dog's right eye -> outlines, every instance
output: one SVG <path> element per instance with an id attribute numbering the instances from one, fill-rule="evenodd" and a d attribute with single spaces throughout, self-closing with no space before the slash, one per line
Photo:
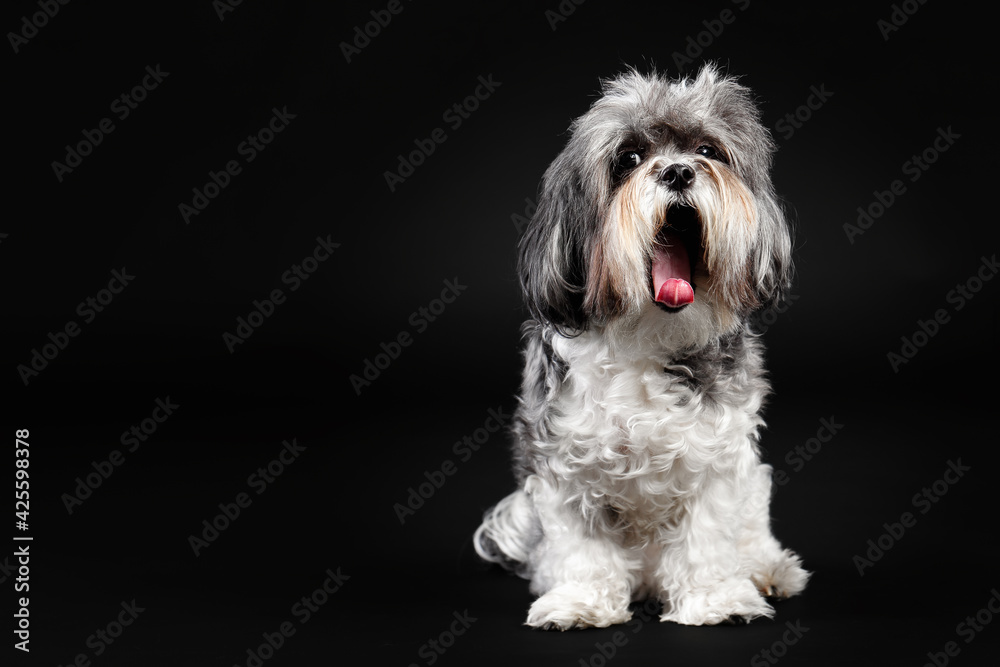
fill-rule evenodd
<path id="1" fill-rule="evenodd" d="M 618 155 L 614 164 L 614 169 L 617 175 L 622 175 L 638 166 L 642 161 L 642 156 L 640 152 L 636 150 L 626 150 Z"/>

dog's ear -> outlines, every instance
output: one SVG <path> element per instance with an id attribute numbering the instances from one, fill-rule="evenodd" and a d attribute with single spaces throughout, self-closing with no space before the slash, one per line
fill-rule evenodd
<path id="1" fill-rule="evenodd" d="M 572 166 L 568 149 L 550 165 L 543 178 L 537 209 L 520 242 L 519 249 L 519 274 L 522 289 L 528 310 L 535 320 L 553 325 L 564 335 L 578 334 L 587 328 L 587 318 L 584 308 L 584 296 L 586 281 L 586 221 L 592 213 L 585 206 L 586 199 L 579 175 Z"/>
<path id="2" fill-rule="evenodd" d="M 781 205 L 770 191 L 758 199 L 758 234 L 753 260 L 753 275 L 755 283 L 755 294 L 760 305 L 759 309 L 764 312 L 780 304 L 787 295 L 793 278 L 792 241 L 792 230 Z"/>
<path id="3" fill-rule="evenodd" d="M 755 208 L 753 217 L 756 221 L 756 238 L 751 248 L 748 301 L 751 310 L 764 312 L 779 304 L 787 295 L 793 276 L 791 228 L 774 190 L 771 175 L 772 160 L 777 146 L 767 127 L 762 124 L 760 111 L 749 88 L 739 84 L 735 78 L 722 75 L 715 66 L 707 65 L 699 72 L 695 85 L 711 86 L 719 106 L 715 114 L 724 118 L 730 130 L 729 137 L 734 158 L 731 167 L 748 189 Z"/>

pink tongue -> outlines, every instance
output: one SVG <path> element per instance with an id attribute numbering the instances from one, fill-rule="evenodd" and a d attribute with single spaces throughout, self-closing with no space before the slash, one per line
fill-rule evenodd
<path id="1" fill-rule="evenodd" d="M 690 261 L 684 244 L 678 235 L 672 232 L 666 231 L 661 233 L 654 247 L 654 255 L 652 263 L 652 277 L 656 300 L 671 308 L 677 308 L 694 302 L 694 291 L 689 281 L 691 276 Z M 668 245 L 663 245 L 659 242 L 663 241 Z"/>

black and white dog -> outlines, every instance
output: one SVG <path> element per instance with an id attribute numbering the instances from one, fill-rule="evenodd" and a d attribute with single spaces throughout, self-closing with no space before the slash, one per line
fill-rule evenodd
<path id="1" fill-rule="evenodd" d="M 774 614 L 765 597 L 786 597 L 802 592 L 809 576 L 794 553 L 781 547 L 769 530 L 770 466 L 760 463 L 758 445 L 762 406 L 769 391 L 762 360 L 762 344 L 748 326 L 751 315 L 776 303 L 790 285 L 791 237 L 769 175 L 774 144 L 747 89 L 708 65 L 693 79 L 673 80 L 632 71 L 605 83 L 602 97 L 572 125 L 569 143 L 545 173 L 539 205 L 520 245 L 521 284 L 532 318 L 524 325 L 525 369 L 514 429 L 517 489 L 488 512 L 474 539 L 479 556 L 517 570 L 539 596 L 528 612 L 527 625 L 546 628 L 602 627 L 630 620 L 632 600 L 654 597 L 663 602 L 662 620 L 694 625 L 751 619 Z"/>

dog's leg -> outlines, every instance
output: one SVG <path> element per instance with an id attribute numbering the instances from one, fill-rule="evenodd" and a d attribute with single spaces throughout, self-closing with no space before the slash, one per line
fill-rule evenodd
<path id="1" fill-rule="evenodd" d="M 734 481 L 720 474 L 706 480 L 700 492 L 686 502 L 677 524 L 664 531 L 663 549 L 656 574 L 659 582 L 664 610 L 661 620 L 690 625 L 712 625 L 720 623 L 748 621 L 757 617 L 773 615 L 773 610 L 760 595 L 750 577 L 750 572 L 741 560 L 737 544 L 742 520 L 741 511 L 745 495 Z"/>
<path id="2" fill-rule="evenodd" d="M 600 528 L 589 527 L 580 512 L 574 510 L 560 490 L 536 475 L 526 480 L 525 489 L 533 503 L 541 524 L 543 536 L 532 556 L 532 592 L 541 596 L 531 605 L 526 624 L 534 627 L 564 630 L 572 628 L 601 627 L 627 622 L 631 617 L 629 606 L 634 580 L 632 557 L 618 542 L 615 535 L 599 534 Z"/>
<path id="3" fill-rule="evenodd" d="M 804 589 L 810 574 L 801 567 L 801 560 L 794 552 L 783 548 L 771 533 L 770 524 L 771 466 L 760 463 L 751 482 L 751 487 L 741 513 L 744 520 L 744 527 L 738 547 L 743 561 L 759 591 L 769 598 L 785 598 L 798 594 Z"/>

